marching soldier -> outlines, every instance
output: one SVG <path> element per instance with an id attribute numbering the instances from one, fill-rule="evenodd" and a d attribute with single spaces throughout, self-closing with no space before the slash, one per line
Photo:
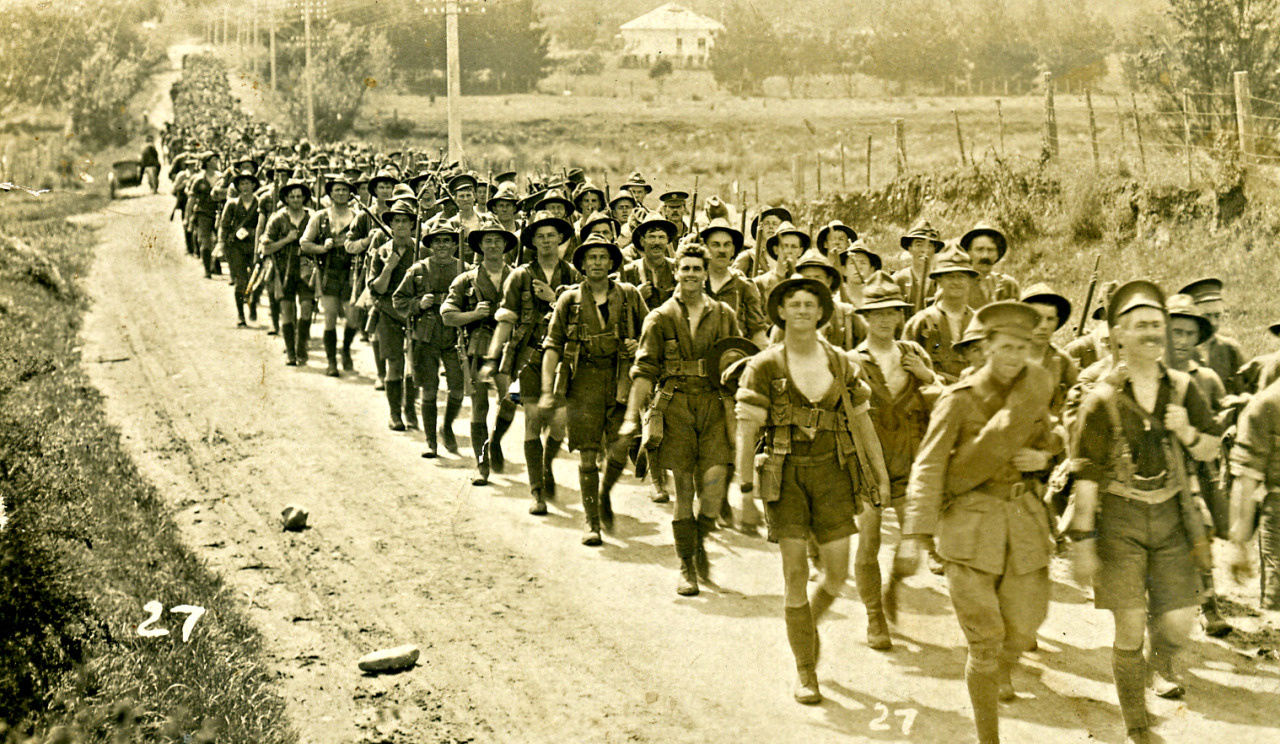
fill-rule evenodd
<path id="1" fill-rule="evenodd" d="M 356 219 L 356 213 L 350 206 L 355 186 L 344 176 L 334 176 L 324 186 L 325 195 L 330 199 L 330 205 L 312 215 L 302 239 L 301 248 L 304 253 L 317 256 L 320 264 L 321 305 L 324 316 L 323 342 L 327 361 L 326 376 L 339 377 L 338 361 L 337 318 L 340 310 L 345 319 L 341 351 L 343 369 L 348 372 L 355 371 L 350 346 L 358 332 L 358 316 L 352 300 L 353 263 L 354 258 L 347 248 L 348 233 Z"/>
<path id="2" fill-rule="evenodd" d="M 308 336 L 314 291 L 309 281 L 314 264 L 308 260 L 308 275 L 304 278 L 300 251 L 300 238 L 309 218 L 309 213 L 304 205 L 311 198 L 311 189 L 306 183 L 294 180 L 286 184 L 280 191 L 284 205 L 269 217 L 262 239 L 262 252 L 273 260 L 281 311 L 281 335 L 284 340 L 287 366 L 295 366 L 306 363 L 305 340 Z"/>
<path id="3" fill-rule="evenodd" d="M 402 433 L 406 428 L 402 413 L 404 403 L 405 353 L 405 317 L 394 308 L 393 295 L 416 260 L 415 229 L 419 220 L 416 209 L 411 203 L 403 201 L 396 203 L 382 215 L 382 222 L 390 228 L 392 236 L 372 251 L 369 264 L 367 287 L 376 311 L 376 335 L 385 366 L 385 394 L 390 410 L 389 429 Z"/>
<path id="4" fill-rule="evenodd" d="M 1040 321 L 1033 334 L 1033 343 L 1030 361 L 1037 363 L 1050 373 L 1055 385 L 1055 392 L 1050 405 L 1050 413 L 1060 419 L 1068 392 L 1076 383 L 1080 372 L 1074 361 L 1052 343 L 1052 335 L 1065 324 L 1071 315 L 1071 303 L 1066 298 L 1052 290 L 1047 284 L 1037 283 L 1027 289 L 1021 298 L 1022 302 L 1030 305 L 1040 314 Z M 976 241 L 981 244 L 986 238 L 980 238 Z M 975 283 L 983 281 L 980 276 Z"/>
<path id="5" fill-rule="evenodd" d="M 638 288 L 648 307 L 657 308 L 672 296 L 676 288 L 676 281 L 674 273 L 674 262 L 668 257 L 674 247 L 677 231 L 675 224 L 658 215 L 650 215 L 637 225 L 631 233 L 631 242 L 640 257 L 623 266 L 619 273 L 619 279 Z"/>
<path id="6" fill-rule="evenodd" d="M 735 257 L 743 250 L 744 236 L 725 219 L 717 218 L 701 231 L 700 236 L 709 258 L 706 292 L 711 298 L 725 303 L 734 311 L 744 335 L 762 349 L 766 344 L 769 322 L 764 313 L 763 305 L 756 285 L 731 266 Z"/>
<path id="7" fill-rule="evenodd" d="M 970 257 L 973 267 L 978 275 L 970 290 L 969 305 L 976 309 L 992 302 L 1018 299 L 1020 294 L 1019 284 L 1013 277 L 993 270 L 994 266 L 1001 261 L 1007 252 L 1008 245 L 1006 236 L 994 226 L 987 223 L 980 222 L 960 238 L 960 246 Z M 1066 323 L 1067 317 L 1062 317 L 1062 323 Z"/>
<path id="8" fill-rule="evenodd" d="M 977 273 L 972 269 L 968 255 L 955 246 L 932 258 L 928 278 L 935 282 L 940 291 L 936 302 L 915 313 L 907 322 L 902 337 L 917 343 L 930 354 L 934 370 L 948 384 L 955 382 L 966 365 L 964 357 L 953 350 L 952 343 L 961 338 L 975 312 L 968 304 L 970 286 Z M 932 247 L 925 238 L 913 238 L 911 250 L 915 252 Z M 915 274 L 911 274 L 903 295 L 910 297 L 909 290 L 917 286 Z M 903 287 L 900 272 L 893 277 Z"/>
<path id="9" fill-rule="evenodd" d="M 362 258 L 355 259 L 355 273 L 356 295 L 368 287 L 371 276 L 370 267 L 373 256 L 372 249 L 390 237 L 383 233 L 373 216 L 390 210 L 395 187 L 400 181 L 388 171 L 383 170 L 376 173 L 364 186 L 371 202 L 368 208 L 361 211 L 348 233 L 347 251 Z M 372 311 L 366 328 L 374 328 L 372 346 L 374 353 L 377 380 L 374 390 L 385 390 L 386 368 L 386 357 L 383 352 L 382 344 L 376 333 L 378 319 L 376 309 Z"/>
<path id="10" fill-rule="evenodd" d="M 1195 300 L 1197 310 L 1211 324 L 1214 334 L 1199 347 L 1201 362 L 1215 371 L 1222 381 L 1228 395 L 1236 395 L 1244 391 L 1240 371 L 1247 361 L 1238 341 L 1220 332 L 1225 312 L 1225 303 L 1223 299 L 1223 281 L 1216 278 L 1205 278 L 1184 286 L 1178 293 L 1189 295 Z"/>
<path id="11" fill-rule="evenodd" d="M 910 265 L 899 270 L 893 274 L 893 278 L 899 285 L 907 301 L 912 303 L 913 312 L 918 313 L 927 307 L 936 289 L 930 271 L 936 254 L 941 253 L 946 246 L 944 241 L 940 239 L 938 231 L 926 220 L 921 219 L 900 240 L 900 247 L 909 253 L 911 260 Z M 963 325 L 953 337 L 959 338 Z"/>
<path id="12" fill-rule="evenodd" d="M 739 335 L 737 320 L 731 308 L 706 296 L 705 288 L 708 260 L 704 248 L 696 244 L 683 246 L 677 256 L 677 293 L 646 317 L 635 363 L 631 371 L 633 386 L 620 437 L 628 442 L 639 428 L 640 412 L 653 396 L 645 434 L 653 466 L 674 472 L 676 504 L 672 526 L 676 552 L 681 561 L 681 576 L 676 593 L 687 597 L 699 593 L 698 580 L 709 581 L 709 564 L 704 547 L 706 535 L 713 531 L 727 487 L 726 476 L 734 457 L 726 423 L 724 394 L 716 380 L 712 380 L 704 357 L 719 340 Z M 700 499 L 696 518 L 694 507 L 695 494 Z"/>
<path id="13" fill-rule="evenodd" d="M 257 200 L 253 196 L 259 182 L 251 167 L 237 172 L 232 183 L 236 191 L 235 198 L 226 202 L 222 210 L 218 240 L 219 252 L 226 256 L 234 286 L 234 298 L 238 319 L 237 327 L 247 327 L 244 311 L 249 274 L 254 254 L 254 237 L 260 217 Z"/>
<path id="14" fill-rule="evenodd" d="M 428 252 L 427 257 L 411 265 L 392 296 L 394 310 L 408 321 L 410 331 L 411 365 L 416 385 L 422 390 L 422 423 L 426 444 L 423 458 L 434 458 L 438 455 L 437 418 L 438 389 L 441 363 L 444 367 L 448 394 L 443 424 L 439 430 L 439 438 L 451 454 L 459 453 L 452 425 L 460 411 L 464 393 L 464 377 L 458 349 L 456 327 L 448 324 L 442 319 L 442 306 L 457 275 L 460 234 L 452 223 L 438 222 L 431 226 L 423 241 Z"/>
<path id="15" fill-rule="evenodd" d="M 980 744 L 999 742 L 998 699 L 1016 699 L 1010 673 L 1020 654 L 1034 647 L 1037 630 L 1047 614 L 1050 585 L 1048 567 L 1054 546 L 1045 507 L 1026 474 L 1042 471 L 1064 444 L 1052 433 L 1048 407 L 1054 388 L 1046 370 L 1027 361 L 1039 313 L 1023 303 L 1004 301 L 981 308 L 977 317 L 984 330 L 985 366 L 945 390 L 936 405 L 910 475 L 897 574 L 914 574 L 922 547 L 931 547 L 936 535 L 938 553 L 943 560 L 953 607 L 969 645 L 965 676 Z"/>
<path id="16" fill-rule="evenodd" d="M 1165 366 L 1167 319 L 1164 294 L 1154 283 L 1134 280 L 1118 288 L 1108 306 L 1108 320 L 1119 353 L 1116 367 L 1086 393 L 1080 410 L 1081 426 L 1075 459 L 1075 508 L 1069 531 L 1077 579 L 1094 584 L 1095 606 L 1112 611 L 1115 631 L 1112 666 L 1123 719 L 1131 742 L 1152 741 L 1145 697 L 1143 645 L 1150 617 L 1152 650 L 1147 663 L 1155 673 L 1156 693 L 1166 698 L 1183 695 L 1173 656 L 1186 641 L 1201 600 L 1200 570 L 1208 567 L 1208 546 L 1201 517 L 1193 502 L 1185 466 L 1185 453 L 1202 462 L 1216 458 L 1220 442 L 1208 433 L 1215 425 L 1204 395 L 1186 374 Z"/>
<path id="17" fill-rule="evenodd" d="M 929 408 L 922 390 L 936 381 L 927 353 L 914 342 L 895 338 L 910 308 L 891 276 L 882 271 L 869 275 L 864 288 L 864 305 L 857 310 L 867 325 L 867 337 L 857 346 L 858 360 L 870 389 L 871 420 L 882 450 L 889 483 L 889 499 L 878 506 L 866 506 L 857 517 L 859 536 L 854 565 L 854 578 L 867 614 L 867 645 L 874 650 L 887 650 L 893 647 L 883 607 L 882 578 L 878 557 L 881 544 L 881 516 L 886 507 L 896 512 L 899 525 L 903 524 L 906 492 L 912 464 L 928 426 Z"/>
<path id="18" fill-rule="evenodd" d="M 1231 501 L 1231 569 L 1237 579 L 1253 575 L 1255 565 L 1259 567 L 1260 594 L 1259 607 L 1266 610 L 1280 610 L 1280 383 L 1272 382 L 1246 405 L 1239 418 L 1236 441 L 1230 455 L 1230 465 L 1234 479 Z M 1248 544 L 1257 531 L 1259 557 L 1256 564 L 1249 558 Z"/>
<path id="19" fill-rule="evenodd" d="M 206 152 L 200 156 L 202 172 L 187 184 L 187 192 L 188 196 L 184 218 L 184 223 L 189 231 L 195 235 L 204 269 L 205 279 L 211 278 L 214 273 L 214 259 L 215 240 L 214 233 L 215 222 L 220 214 L 220 202 L 215 193 L 224 187 L 221 176 L 221 160 L 218 154 L 213 152 Z"/>
<path id="20" fill-rule="evenodd" d="M 824 256 L 815 249 L 811 249 L 799 258 L 795 265 L 795 270 L 798 275 L 818 280 L 828 285 L 833 297 L 834 311 L 831 318 L 823 327 L 823 336 L 831 344 L 846 351 L 851 351 L 866 337 L 867 331 L 865 322 L 852 305 L 839 300 L 843 277 L 840 271 L 830 264 Z"/>
<path id="21" fill-rule="evenodd" d="M 841 592 L 848 573 L 849 537 L 857 531 L 855 518 L 864 500 L 879 504 L 889 500 L 889 482 L 879 444 L 867 412 L 869 393 L 855 361 L 823 340 L 818 332 L 835 311 L 831 293 L 824 281 L 793 277 L 778 284 L 769 296 L 768 312 L 775 325 L 786 330 L 785 340 L 749 358 L 737 388 L 737 462 L 741 490 L 750 494 L 754 478 L 769 515 L 769 540 L 778 544 L 783 559 L 785 628 L 799 674 L 793 697 L 804 705 L 822 701 L 816 672 L 819 650 L 817 624 Z M 812 593 L 808 592 L 808 539 L 811 533 L 819 545 L 824 573 Z M 762 429 L 763 444 L 756 446 Z"/>
<path id="22" fill-rule="evenodd" d="M 579 478 L 584 516 L 583 545 L 601 545 L 601 526 L 610 531 L 614 522 L 610 493 L 624 470 L 626 446 L 619 446 L 619 432 L 630 391 L 630 365 L 636 354 L 641 325 L 648 310 L 635 287 L 609 278 L 623 263 L 622 251 L 611 240 L 592 234 L 574 251 L 574 265 L 585 278 L 558 297 L 543 347 L 541 407 L 545 415 L 550 415 L 562 394 L 567 400 L 568 450 L 580 452 Z M 599 462 L 602 445 L 608 456 L 603 484 L 600 479 Z"/>
<path id="23" fill-rule="evenodd" d="M 473 383 L 470 434 L 479 472 L 473 485 L 487 485 L 491 469 L 501 471 L 504 467 L 500 446 L 496 441 L 492 448 L 498 455 L 496 461 L 491 458 L 488 427 L 489 395 L 494 385 L 480 381 L 480 370 L 498 324 L 495 316 L 502 299 L 502 288 L 512 270 L 504 258 L 515 251 L 518 241 L 515 234 L 496 223 L 487 221 L 468 235 L 468 246 L 478 259 L 475 265 L 456 278 L 441 309 L 444 324 L 461 328 Z M 495 439 L 499 440 L 513 421 L 516 405 L 507 395 L 499 399 L 495 428 Z"/>
<path id="24" fill-rule="evenodd" d="M 774 235 L 783 223 L 791 223 L 793 218 L 790 211 L 783 207 L 773 207 L 764 204 L 762 209 L 752 220 L 750 227 L 750 235 L 744 236 L 749 250 L 745 250 L 736 257 L 733 267 L 751 280 L 769 270 L 770 266 L 767 257 L 761 256 L 761 265 L 756 266 L 756 259 L 759 252 L 756 248 L 758 242 L 762 243 L 758 248 L 763 251 L 765 242 Z"/>
<path id="25" fill-rule="evenodd" d="M 533 260 L 516 268 L 504 284 L 502 302 L 497 314 L 498 325 L 479 375 L 480 382 L 496 381 L 500 397 L 506 397 L 511 375 L 518 378 L 525 417 L 524 453 L 533 503 L 529 510 L 534 516 L 547 514 L 546 499 L 555 497 L 555 484 L 552 464 L 564 438 L 566 421 L 563 407 L 545 414 L 540 409 L 542 366 L 541 345 L 548 328 L 553 304 L 563 289 L 580 281 L 581 275 L 560 257 L 560 246 L 572 236 L 572 228 L 568 221 L 540 211 L 522 232 L 521 240 L 527 249 L 536 252 Z M 490 452 L 500 438 L 496 428 Z"/>
<path id="26" fill-rule="evenodd" d="M 762 297 L 767 297 L 775 285 L 789 277 L 794 272 L 796 263 L 800 256 L 811 247 L 811 239 L 809 235 L 789 222 L 782 222 L 774 234 L 766 239 L 765 248 L 769 258 L 773 260 L 772 270 L 755 276 L 753 280 Z"/>

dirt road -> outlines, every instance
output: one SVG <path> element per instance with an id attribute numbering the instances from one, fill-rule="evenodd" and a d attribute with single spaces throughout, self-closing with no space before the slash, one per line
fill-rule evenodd
<path id="1" fill-rule="evenodd" d="M 196 262 L 184 256 L 176 223 L 165 222 L 169 196 L 125 198 L 90 220 L 101 227 L 101 244 L 89 285 L 95 302 L 84 332 L 83 358 L 145 473 L 171 498 L 176 517 L 192 545 L 239 591 L 244 606 L 265 634 L 279 683 L 304 742 L 569 741 L 969 741 L 973 735 L 963 680 L 964 645 L 940 580 L 926 574 L 910 580 L 894 651 L 880 654 L 863 646 L 864 614 L 851 585 L 822 629 L 824 653 L 820 676 L 827 701 L 809 709 L 790 700 L 793 671 L 782 620 L 780 558 L 764 541 L 720 532 L 710 549 L 716 585 L 695 598 L 678 598 L 669 506 L 651 505 L 641 487 L 629 479 L 617 499 L 618 531 L 602 548 L 582 548 L 575 462 L 564 456 L 555 464 L 561 496 L 545 519 L 528 516 L 517 422 L 505 448 L 515 465 L 491 487 L 471 487 L 471 459 L 422 460 L 420 437 L 387 432 L 385 399 L 371 387 L 372 353 L 359 347 L 359 377 L 325 378 L 320 365 L 286 368 L 280 342 L 265 334 L 266 322 L 237 330 L 227 281 L 203 280 Z M 1110 678 L 1109 617 L 1093 609 L 1078 589 L 1058 582 L 1038 650 L 1014 676 L 1023 698 L 1001 709 L 1007 742 L 1121 742 L 1122 728 Z M 1163 733 L 1173 741 L 1276 741 L 1277 662 L 1249 660 L 1223 644 L 1198 638 L 1189 660 L 1191 691 L 1183 703 L 1152 700 Z M 417 669 L 383 678 L 361 675 L 354 661 L 369 650 L 407 643 L 423 648 Z M 312 527 L 303 533 L 281 532 L 277 514 L 290 501 L 310 507 Z"/>

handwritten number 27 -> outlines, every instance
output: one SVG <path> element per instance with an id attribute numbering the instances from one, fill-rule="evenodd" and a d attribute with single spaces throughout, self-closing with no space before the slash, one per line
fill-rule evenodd
<path id="1" fill-rule="evenodd" d="M 144 605 L 144 610 L 150 613 L 149 617 L 137 627 L 138 635 L 145 637 L 156 637 L 169 635 L 169 630 L 162 628 L 150 628 L 149 626 L 159 620 L 163 612 L 163 604 L 158 601 L 151 601 Z M 198 619 L 207 611 L 203 608 L 191 605 L 181 605 L 170 608 L 170 612 L 189 615 L 183 624 L 182 633 L 183 642 L 188 642 L 193 628 Z"/>
<path id="2" fill-rule="evenodd" d="M 869 728 L 873 731 L 888 731 L 892 727 L 886 721 L 890 714 L 889 708 L 883 703 L 878 702 L 874 708 L 881 714 L 869 723 Z M 902 735 L 909 735 L 913 724 L 918 714 L 916 709 L 908 708 L 892 712 L 894 716 L 903 717 L 902 730 Z"/>

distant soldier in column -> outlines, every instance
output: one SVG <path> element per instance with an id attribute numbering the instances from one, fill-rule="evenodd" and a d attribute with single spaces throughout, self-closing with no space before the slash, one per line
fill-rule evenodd
<path id="1" fill-rule="evenodd" d="M 584 517 L 583 545 L 601 545 L 601 525 L 608 532 L 613 527 L 612 490 L 624 470 L 626 446 L 619 446 L 619 432 L 630 391 L 630 366 L 636 354 L 641 325 L 648 310 L 635 287 L 609 278 L 622 264 L 621 250 L 610 240 L 592 234 L 575 250 L 574 265 L 585 278 L 580 283 L 570 287 L 558 297 L 543 346 L 541 407 L 547 416 L 558 406 L 558 396 L 565 396 L 568 421 L 568 449 L 579 453 L 579 479 Z M 608 454 L 603 484 L 600 479 L 599 462 L 602 449 Z"/>
<path id="2" fill-rule="evenodd" d="M 762 256 L 761 266 L 755 266 L 756 255 L 765 249 L 764 245 L 759 245 L 759 251 L 756 250 L 756 240 L 767 242 L 784 222 L 789 223 L 793 220 L 790 211 L 783 207 L 773 207 L 765 205 L 751 221 L 748 234 L 744 236 L 746 249 L 736 257 L 733 266 L 751 280 L 771 269 L 771 263 L 767 256 Z"/>
<path id="3" fill-rule="evenodd" d="M 934 370 L 948 384 L 957 381 L 966 364 L 965 358 L 952 349 L 953 342 L 959 340 L 974 315 L 974 311 L 968 304 L 970 286 L 977 274 L 972 268 L 968 255 L 954 246 L 933 258 L 929 277 L 941 290 L 935 303 L 919 311 L 908 320 L 902 337 L 917 343 L 930 354 Z M 910 282 L 904 292 L 908 295 L 912 286 Z M 902 288 L 903 283 L 896 274 L 895 279 Z"/>
<path id="4" fill-rule="evenodd" d="M 377 315 L 376 335 L 385 364 L 385 392 L 390 411 L 389 428 L 393 431 L 405 431 L 406 427 L 402 415 L 404 396 L 406 318 L 394 308 L 393 293 L 401 284 L 416 259 L 415 229 L 418 219 L 416 208 L 409 202 L 400 201 L 382 214 L 381 221 L 391 229 L 392 237 L 373 250 L 370 259 L 367 284 Z"/>
<path id="5" fill-rule="evenodd" d="M 1019 283 L 1012 277 L 994 270 L 994 266 L 1002 260 L 1007 252 L 1008 244 L 1006 236 L 995 226 L 984 222 L 980 222 L 960 238 L 960 248 L 969 254 L 974 269 L 978 275 L 971 288 L 969 300 L 970 307 L 977 309 L 991 302 L 1018 299 L 1020 295 Z M 1065 316 L 1061 322 L 1067 322 Z"/>
<path id="6" fill-rule="evenodd" d="M 811 245 L 811 239 L 808 234 L 789 222 L 781 223 L 776 232 L 766 240 L 765 248 L 768 255 L 773 261 L 772 270 L 755 276 L 753 280 L 762 297 L 767 297 L 773 287 L 794 273 L 797 260 Z"/>
<path id="7" fill-rule="evenodd" d="M 215 238 L 213 232 L 215 223 L 220 213 L 221 204 L 215 197 L 214 192 L 221 187 L 221 159 L 216 152 L 206 152 L 199 156 L 202 172 L 186 184 L 188 196 L 184 223 L 195 236 L 203 265 L 205 279 L 211 278 L 214 273 L 214 260 Z"/>
<path id="8" fill-rule="evenodd" d="M 724 394 L 717 381 L 710 378 L 705 356 L 719 340 L 739 335 L 736 317 L 728 306 L 705 296 L 705 286 L 708 261 L 705 250 L 698 244 L 685 245 L 677 255 L 677 293 L 645 317 L 637 359 L 631 371 L 633 385 L 621 436 L 627 442 L 639 430 L 640 411 L 649 406 L 648 436 L 653 466 L 673 471 L 677 501 L 672 526 L 676 552 L 681 561 L 681 576 L 676 593 L 686 596 L 699 594 L 698 580 L 709 581 L 709 563 L 705 550 L 705 538 L 714 528 L 727 488 L 727 472 L 734 459 L 726 422 Z M 695 516 L 695 496 L 699 501 Z"/>
<path id="9" fill-rule="evenodd" d="M 1052 432 L 1048 407 L 1054 388 L 1047 372 L 1027 360 L 1039 314 L 1028 305 L 1008 301 L 989 304 L 977 316 L 985 332 L 985 366 L 944 390 L 935 407 L 909 479 L 902 543 L 895 572 L 909 575 L 917 570 L 921 549 L 930 547 L 936 537 L 956 615 L 969 645 L 965 676 L 980 744 L 999 742 L 998 701 L 1016 699 L 1011 672 L 1021 654 L 1034 648 L 1037 630 L 1047 614 L 1050 586 L 1048 567 L 1054 545 L 1045 508 L 1025 474 L 1042 471 L 1064 444 Z"/>
<path id="10" fill-rule="evenodd" d="M 659 212 L 662 217 L 676 226 L 676 234 L 671 243 L 671 249 L 675 249 L 679 242 L 690 230 L 689 222 L 686 218 L 686 205 L 689 198 L 688 192 L 677 190 L 671 190 L 660 195 L 661 206 Z"/>
<path id="11" fill-rule="evenodd" d="M 1119 356 L 1116 367 L 1086 393 L 1080 410 L 1081 428 L 1075 454 L 1075 510 L 1068 532 L 1078 581 L 1094 584 L 1095 606 L 1112 611 L 1115 631 L 1112 664 L 1120 706 L 1130 743 L 1153 742 L 1145 697 L 1147 667 L 1153 671 L 1156 694 L 1165 697 L 1180 697 L 1185 691 L 1176 667 L 1176 653 L 1186 642 L 1201 599 L 1201 570 L 1209 565 L 1208 546 L 1201 517 L 1192 500 L 1185 464 L 1187 454 L 1201 462 L 1217 457 L 1220 441 L 1209 433 L 1215 425 L 1208 403 L 1188 375 L 1165 366 L 1161 360 L 1167 351 L 1167 319 L 1164 294 L 1148 281 L 1131 281 L 1117 289 L 1108 307 L 1108 319 Z M 1142 647 L 1150 624 L 1150 655 L 1144 666 Z"/>
<path id="12" fill-rule="evenodd" d="M 754 283 L 732 267 L 734 257 L 742 251 L 744 246 L 744 236 L 725 219 L 717 218 L 701 231 L 700 236 L 709 258 L 708 276 L 706 289 L 708 296 L 725 303 L 735 312 L 744 335 L 762 349 L 767 343 L 767 333 L 770 323 L 764 312 L 763 303 Z"/>
<path id="13" fill-rule="evenodd" d="M 535 253 L 533 260 L 516 268 L 505 283 L 502 302 L 497 314 L 498 325 L 479 376 L 481 382 L 496 381 L 500 397 L 506 397 L 511 375 L 518 378 L 525 417 L 524 449 L 529 486 L 533 500 L 529 513 L 540 516 L 547 513 L 546 499 L 555 497 L 555 483 L 552 464 L 564 438 L 566 421 L 563 406 L 546 415 L 539 407 L 541 395 L 542 344 L 556 299 L 564 289 L 580 281 L 581 275 L 560 257 L 560 246 L 572 236 L 572 226 L 565 220 L 543 212 L 537 213 L 521 235 L 524 246 Z"/>
<path id="14" fill-rule="evenodd" d="M 347 250 L 347 239 L 349 231 L 356 219 L 356 212 L 350 207 L 354 186 L 345 176 L 336 175 L 325 182 L 324 191 L 331 205 L 312 215 L 302 239 L 301 247 L 304 252 L 319 257 L 321 277 L 321 305 L 324 316 L 324 330 L 323 341 L 327 362 L 326 376 L 339 377 L 337 326 L 339 311 L 344 315 L 344 333 L 341 349 L 342 364 L 345 371 L 355 371 L 351 353 L 351 345 L 358 332 L 358 317 L 352 300 L 354 255 Z"/>
<path id="15" fill-rule="evenodd" d="M 1054 381 L 1055 392 L 1049 408 L 1051 413 L 1056 419 L 1061 417 L 1068 391 L 1076 384 L 1080 371 L 1074 360 L 1052 343 L 1052 337 L 1070 318 L 1072 310 L 1071 303 L 1047 284 L 1037 283 L 1026 290 L 1021 297 L 1021 301 L 1032 306 L 1040 315 L 1041 319 L 1033 334 L 1033 343 L 1030 361 L 1035 362 L 1048 371 Z"/>
<path id="16" fill-rule="evenodd" d="M 1226 313 L 1222 280 L 1215 278 L 1205 278 L 1186 285 L 1178 293 L 1193 296 L 1200 314 L 1209 321 L 1215 333 L 1200 346 L 1200 361 L 1215 371 L 1222 381 L 1228 395 L 1236 395 L 1244 391 L 1240 371 L 1247 361 L 1238 341 L 1222 333 L 1222 324 Z"/>
<path id="17" fill-rule="evenodd" d="M 673 295 L 676 287 L 673 261 L 668 256 L 674 248 L 677 231 L 675 224 L 658 215 L 648 217 L 633 229 L 631 236 L 632 243 L 640 257 L 623 266 L 619 272 L 619 279 L 638 288 L 648 307 L 657 308 Z"/>
<path id="18" fill-rule="evenodd" d="M 370 277 L 370 266 L 373 256 L 371 249 L 380 245 L 388 239 L 372 217 L 384 213 L 391 208 L 391 200 L 395 187 L 399 182 L 395 176 L 384 170 L 376 173 L 366 184 L 366 190 L 371 202 L 367 210 L 362 210 L 348 233 L 347 250 L 360 258 L 355 259 L 356 277 L 361 283 L 360 290 L 367 288 Z M 374 390 L 385 390 L 386 359 L 375 329 L 372 342 L 377 380 Z M 376 310 L 375 316 L 369 320 L 369 327 L 377 328 Z"/>
<path id="19" fill-rule="evenodd" d="M 1240 414 L 1236 440 L 1230 455 L 1230 465 L 1234 479 L 1231 497 L 1231 552 L 1230 567 L 1237 580 L 1253 575 L 1256 565 L 1259 573 L 1259 608 L 1272 611 L 1280 610 L 1280 382 L 1274 381 L 1253 397 Z M 1250 557 L 1249 543 L 1256 531 L 1258 538 L 1258 558 L 1256 564 Z"/>
<path id="20" fill-rule="evenodd" d="M 855 515 L 869 503 L 883 503 L 889 500 L 889 483 L 878 439 L 867 413 L 870 393 L 852 357 L 823 341 L 818 331 L 834 312 L 831 293 L 822 280 L 794 277 L 775 286 L 766 305 L 774 325 L 786 330 L 785 339 L 748 359 L 736 395 L 738 477 L 741 489 L 749 493 L 756 482 L 769 515 L 769 540 L 778 544 L 782 558 L 786 631 L 797 669 L 794 698 L 805 705 L 822 701 L 816 670 L 819 656 L 818 623 L 841 592 L 848 574 L 849 537 L 857 531 Z M 811 534 L 818 544 L 824 573 L 812 592 L 808 592 L 808 540 Z"/>
<path id="21" fill-rule="evenodd" d="M 246 291 L 254 255 L 254 237 L 260 216 L 254 192 L 259 182 L 252 168 L 247 168 L 234 175 L 235 198 L 226 202 L 221 215 L 218 242 L 222 252 L 227 258 L 231 276 L 234 283 L 234 298 L 238 319 L 237 327 L 247 327 L 244 311 L 247 297 Z"/>
<path id="22" fill-rule="evenodd" d="M 305 364 L 306 349 L 297 349 L 297 341 L 305 337 L 307 332 L 299 327 L 304 323 L 309 325 L 314 297 L 313 288 L 303 282 L 299 252 L 301 237 L 309 218 L 309 212 L 304 206 L 311 196 L 311 188 L 303 182 L 294 180 L 288 183 L 280 190 L 284 205 L 269 218 L 262 240 L 263 253 L 273 259 L 281 309 L 281 334 L 285 347 L 287 366 Z"/>
<path id="23" fill-rule="evenodd" d="M 913 306 L 912 312 L 917 313 L 927 307 L 934 294 L 936 287 L 931 280 L 930 272 L 936 254 L 941 253 L 947 244 L 939 237 L 938 231 L 926 220 L 919 220 L 900 240 L 900 247 L 910 254 L 911 263 L 893 274 L 894 280 L 899 284 L 904 296 Z M 968 299 L 967 293 L 964 299 L 967 305 Z M 959 331 L 954 337 L 959 338 Z"/>

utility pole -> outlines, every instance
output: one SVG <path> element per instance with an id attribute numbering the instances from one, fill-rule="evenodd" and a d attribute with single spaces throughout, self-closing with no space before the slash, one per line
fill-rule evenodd
<path id="1" fill-rule="evenodd" d="M 461 127 L 459 117 L 460 97 L 460 68 L 458 30 L 458 19 L 459 5 L 458 0 L 445 0 L 446 28 L 447 78 L 448 91 L 447 96 L 448 152 L 450 161 L 461 161 L 463 157 Z"/>
<path id="2" fill-rule="evenodd" d="M 304 0 L 303 4 L 304 22 L 305 54 L 304 81 L 305 86 L 308 139 L 314 144 L 316 140 L 316 133 L 314 111 L 312 71 L 311 14 L 312 0 Z"/>
<path id="3" fill-rule="evenodd" d="M 270 66 L 270 85 L 273 92 L 277 90 L 276 63 L 276 7 L 273 1 L 269 7 L 270 16 L 269 27 L 269 44 Z"/>

